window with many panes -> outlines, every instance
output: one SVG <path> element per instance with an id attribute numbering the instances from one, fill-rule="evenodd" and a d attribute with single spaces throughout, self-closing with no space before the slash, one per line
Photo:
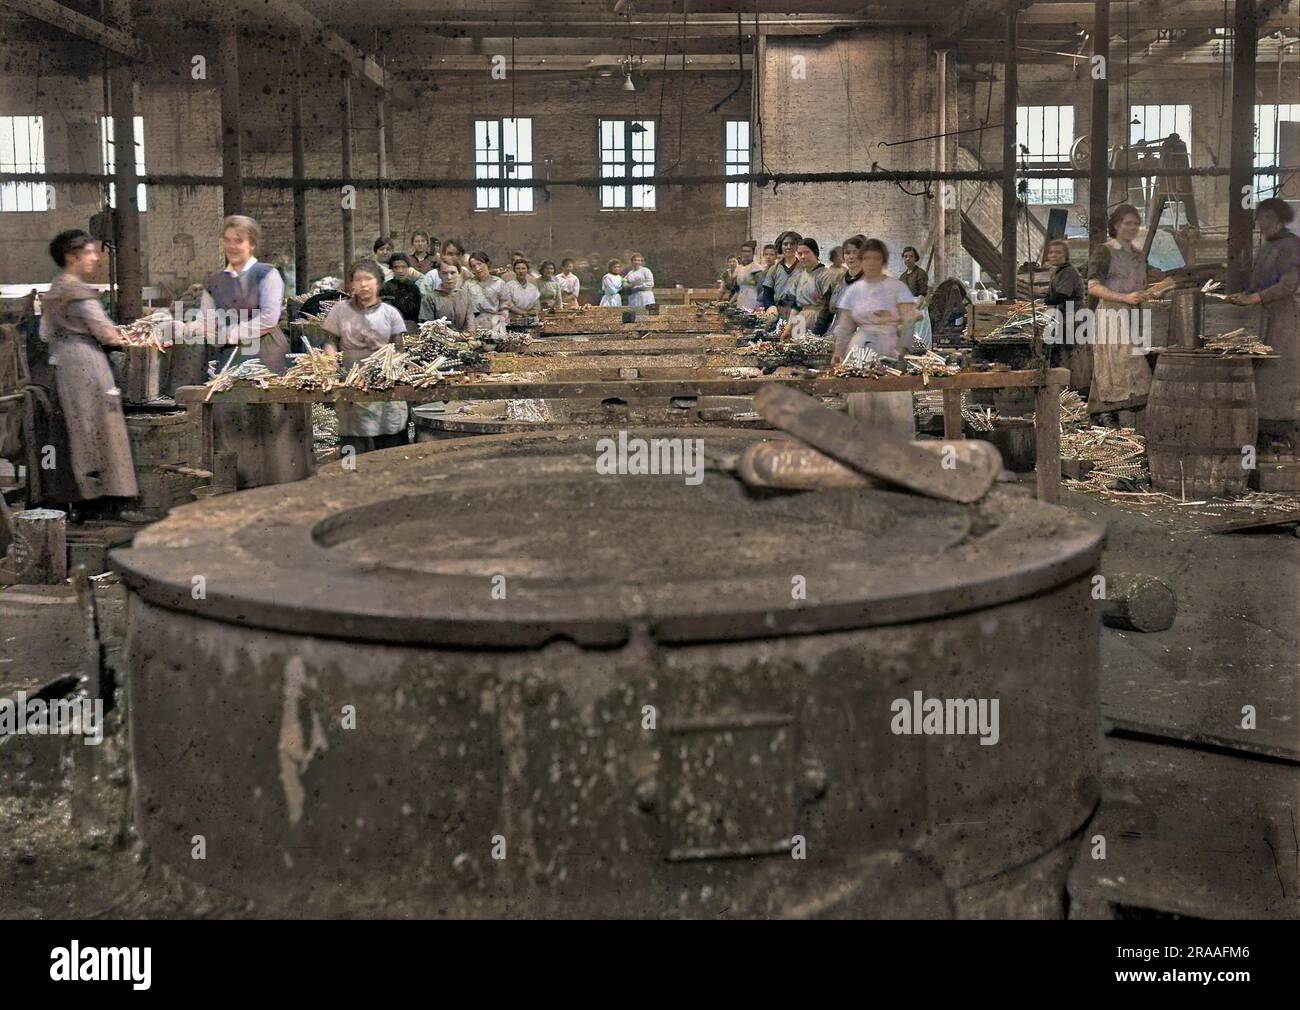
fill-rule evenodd
<path id="1" fill-rule="evenodd" d="M 115 171 L 117 144 L 115 138 L 114 116 L 101 117 L 101 153 L 105 174 L 111 174 Z M 143 118 L 137 115 L 133 120 L 133 144 L 136 175 L 145 175 L 144 139 Z M 137 206 L 140 211 L 147 210 L 146 186 L 140 182 L 137 186 Z M 109 207 L 116 207 L 115 183 L 109 183 Z"/>
<path id="2" fill-rule="evenodd" d="M 43 173 L 45 169 L 43 119 L 38 116 L 0 116 L 0 171 L 19 173 Z M 46 211 L 48 207 L 46 185 L 35 182 L 7 182 L 0 185 L 0 212 L 33 211 Z"/>
<path id="3" fill-rule="evenodd" d="M 598 123 L 598 134 L 602 178 L 634 179 L 651 177 L 655 174 L 656 123 L 652 120 L 601 119 Z M 655 210 L 655 186 L 638 184 L 629 181 L 600 187 L 600 209 Z"/>
<path id="4" fill-rule="evenodd" d="M 1279 164 L 1281 160 L 1280 124 L 1284 122 L 1300 122 L 1300 104 L 1263 104 L 1255 107 L 1255 126 L 1254 165 L 1256 169 Z M 1275 196 L 1281 183 L 1276 173 L 1256 171 L 1255 176 L 1256 198 L 1263 199 Z"/>
<path id="5" fill-rule="evenodd" d="M 504 118 L 475 121 L 475 180 L 533 180 L 532 123 L 530 118 Z M 534 211 L 534 189 L 530 187 L 510 187 L 499 185 L 483 185 L 475 188 L 475 211 L 499 210 L 508 213 Z"/>
<path id="6" fill-rule="evenodd" d="M 1190 117 L 1190 105 L 1158 105 L 1131 105 L 1130 110 L 1130 143 L 1136 144 L 1143 142 L 1158 144 L 1173 134 L 1177 135 L 1190 152 L 1191 144 Z M 1156 181 L 1155 177 L 1144 177 L 1141 181 L 1143 201 L 1150 201 Z"/>
<path id="7" fill-rule="evenodd" d="M 1057 106 L 1018 106 L 1016 121 L 1018 157 L 1031 168 L 1068 170 L 1070 166 L 1070 151 L 1074 138 L 1074 107 L 1069 105 Z M 1030 204 L 1072 204 L 1074 200 L 1074 180 L 1070 178 L 1035 178 L 1028 181 L 1027 199 Z"/>
<path id="8" fill-rule="evenodd" d="M 750 123 L 745 120 L 727 120 L 724 125 L 724 144 L 725 174 L 730 175 L 744 175 L 751 172 Z M 750 203 L 750 191 L 748 182 L 724 183 L 724 205 L 728 208 L 747 208 Z"/>

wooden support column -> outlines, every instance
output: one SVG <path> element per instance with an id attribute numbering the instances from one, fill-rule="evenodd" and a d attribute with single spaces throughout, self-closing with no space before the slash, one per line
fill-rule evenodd
<path id="1" fill-rule="evenodd" d="M 304 293 L 309 287 L 308 237 L 306 209 L 306 191 L 301 185 L 306 176 L 302 97 L 303 84 L 302 73 L 301 45 L 293 45 L 294 69 L 290 99 L 291 111 L 292 172 L 295 185 L 293 192 L 293 217 L 295 260 L 295 283 L 296 293 Z"/>
<path id="2" fill-rule="evenodd" d="M 113 64 L 109 72 L 110 109 L 113 125 L 114 188 L 116 207 L 113 216 L 113 229 L 117 284 L 116 305 L 119 321 L 133 320 L 143 315 L 143 275 L 134 129 L 135 107 L 134 101 L 135 71 L 133 62 L 121 61 Z M 107 12 L 113 27 L 129 35 L 132 28 L 130 0 L 111 0 Z"/>
<path id="3" fill-rule="evenodd" d="M 1108 239 L 1107 227 L 1109 180 L 1109 28 L 1110 0 L 1096 0 L 1093 24 L 1093 57 L 1102 56 L 1101 69 L 1094 67 L 1091 95 L 1091 119 L 1089 135 L 1090 162 L 1089 191 L 1089 251 L 1090 255 Z"/>
<path id="4" fill-rule="evenodd" d="M 936 52 L 938 101 L 938 135 L 935 154 L 935 169 L 941 172 L 946 170 L 948 137 L 947 78 L 948 50 L 944 49 Z M 946 242 L 947 216 L 945 194 L 951 183 L 942 183 L 939 187 L 939 198 L 936 202 L 936 223 L 931 274 L 936 284 L 947 276 L 947 246 Z"/>
<path id="5" fill-rule="evenodd" d="M 1229 192 L 1228 197 L 1228 264 L 1226 289 L 1229 293 L 1241 291 L 1248 285 L 1252 268 L 1253 210 L 1245 205 L 1248 187 L 1253 187 L 1253 145 L 1258 19 L 1256 0 L 1236 0 L 1234 22 Z"/>
<path id="6" fill-rule="evenodd" d="M 949 440 L 963 439 L 962 389 L 943 389 L 942 394 L 942 399 L 944 415 L 944 439 Z"/>
<path id="7" fill-rule="evenodd" d="M 223 211 L 225 215 L 244 214 L 240 122 L 240 84 L 237 35 L 233 21 L 226 21 L 219 26 L 219 56 L 221 79 L 222 173 Z"/>
<path id="8" fill-rule="evenodd" d="M 340 106 L 341 110 L 341 175 L 346 186 L 352 184 L 354 141 L 353 136 L 351 78 L 348 72 L 344 71 L 341 79 L 342 89 Z M 342 273 L 346 274 L 355 253 L 354 212 L 345 200 L 342 212 L 342 228 L 343 248 Z M 342 276 L 345 286 L 348 282 L 348 278 Z M 355 202 L 355 193 L 351 198 Z"/>
<path id="9" fill-rule="evenodd" d="M 1061 369 L 1050 369 L 1045 376 L 1046 384 L 1035 388 L 1036 493 L 1039 500 L 1054 504 L 1060 502 L 1061 482 L 1060 437 L 1060 396 L 1063 386 L 1060 381 L 1052 381 L 1068 377 L 1068 371 Z"/>
<path id="10" fill-rule="evenodd" d="M 381 91 L 376 95 L 378 129 L 377 134 L 377 161 L 378 177 L 381 182 L 388 179 L 387 128 L 387 96 Z M 385 239 L 392 239 L 390 215 L 389 196 L 387 189 L 381 187 L 378 192 L 379 199 L 380 233 Z"/>
<path id="11" fill-rule="evenodd" d="M 1016 295 L 1017 244 L 1016 237 L 1016 135 L 1018 87 L 1017 26 L 1018 0 L 1006 0 L 1006 45 L 1004 57 L 1003 158 L 1002 173 L 1002 290 L 1004 297 L 1014 299 Z"/>

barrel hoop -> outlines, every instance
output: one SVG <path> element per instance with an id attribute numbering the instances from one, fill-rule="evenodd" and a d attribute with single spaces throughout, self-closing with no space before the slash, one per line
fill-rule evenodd
<path id="1" fill-rule="evenodd" d="M 1257 399 L 1199 398 L 1195 400 L 1184 400 L 1175 397 L 1161 398 L 1152 403 L 1149 396 L 1148 401 L 1148 409 L 1173 408 L 1177 405 L 1185 403 L 1196 408 L 1204 408 L 1208 407 L 1240 409 L 1257 407 Z"/>
<path id="2" fill-rule="evenodd" d="M 1240 446 L 1215 446 L 1189 445 L 1178 443 L 1155 443 L 1147 442 L 1147 449 L 1148 455 L 1153 452 L 1166 452 L 1172 455 L 1199 455 L 1222 456 L 1235 456 L 1240 455 Z"/>

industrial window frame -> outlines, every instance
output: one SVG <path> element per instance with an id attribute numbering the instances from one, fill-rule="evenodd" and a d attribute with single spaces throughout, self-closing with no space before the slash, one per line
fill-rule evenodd
<path id="1" fill-rule="evenodd" d="M 723 150 L 725 173 L 729 175 L 748 175 L 752 170 L 751 125 L 749 119 L 728 119 L 723 123 Z M 724 207 L 728 209 L 747 209 L 750 205 L 750 183 L 724 183 Z"/>
<path id="2" fill-rule="evenodd" d="M 657 150 L 657 121 L 651 118 L 638 118 L 600 117 L 597 121 L 596 142 L 602 178 L 617 177 L 630 179 L 653 176 L 656 168 Z M 600 210 L 652 212 L 657 209 L 656 185 L 626 183 L 618 185 L 602 185 L 599 189 Z M 614 128 L 620 125 L 623 127 L 621 144 Z M 647 159 L 645 138 L 649 134 Z M 633 130 L 636 125 L 643 127 L 641 131 Z M 610 143 L 606 144 L 608 125 L 611 129 L 607 135 Z M 637 137 L 643 138 L 638 144 Z"/>
<path id="3" fill-rule="evenodd" d="M 475 118 L 473 131 L 475 179 L 534 179 L 533 122 L 531 117 L 497 117 L 493 118 Z M 526 214 L 535 212 L 535 189 L 531 187 L 510 187 L 491 185 L 474 188 L 474 211 L 508 214 Z M 526 129 L 527 158 L 521 157 L 521 125 Z"/>
<path id="4" fill-rule="evenodd" d="M 1016 109 L 1017 148 L 1029 168 L 1070 170 L 1070 150 L 1075 138 L 1075 110 L 1073 104 L 1063 105 L 1018 105 Z M 1074 204 L 1076 199 L 1075 184 L 1072 178 L 1039 178 L 1027 180 L 1026 200 L 1031 205 L 1069 206 Z M 1049 124 L 1054 121 L 1055 144 L 1049 143 Z M 1037 144 L 1032 133 L 1036 112 L 1038 122 Z M 1063 121 L 1068 122 L 1068 130 L 1063 130 Z M 1061 140 L 1063 134 L 1068 134 L 1067 139 Z M 1054 116 L 1049 116 L 1049 110 L 1054 111 Z"/>
<path id="5" fill-rule="evenodd" d="M 1283 122 L 1300 122 L 1300 103 L 1264 103 L 1255 105 L 1253 150 L 1254 166 L 1256 170 L 1253 174 L 1254 194 L 1257 200 L 1275 196 L 1281 184 L 1278 173 L 1257 171 L 1265 165 L 1277 165 L 1280 158 L 1280 140 L 1278 123 Z M 1264 128 L 1266 118 L 1270 121 L 1267 133 L 1268 147 L 1264 145 L 1266 132 Z"/>
<path id="6" fill-rule="evenodd" d="M 44 124 L 42 116 L 0 116 L 0 171 L 20 173 L 44 173 L 46 169 L 44 145 Z M 7 182 L 0 185 L 0 213 L 48 212 L 50 190 L 45 184 L 36 182 Z"/>
<path id="7" fill-rule="evenodd" d="M 101 159 L 105 175 L 112 175 L 115 170 L 115 135 L 114 116 L 100 116 Z M 144 116 L 133 116 L 133 134 L 136 174 L 141 176 L 146 175 L 144 141 Z M 141 212 L 147 211 L 147 189 L 145 183 L 137 183 L 137 209 Z M 116 198 L 115 183 L 109 183 L 109 208 L 116 208 Z"/>

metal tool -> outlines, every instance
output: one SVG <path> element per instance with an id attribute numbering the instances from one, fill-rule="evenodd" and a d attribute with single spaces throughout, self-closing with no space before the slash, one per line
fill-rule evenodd
<path id="1" fill-rule="evenodd" d="M 912 441 L 885 435 L 821 404 L 817 399 L 780 384 L 771 384 L 754 396 L 757 409 L 766 420 L 863 474 L 936 498 L 966 503 L 977 501 L 989 491 L 1002 467 L 1001 455 L 993 445 L 981 440 L 941 442 L 938 455 Z M 965 446 L 962 457 L 958 455 L 957 445 Z"/>

